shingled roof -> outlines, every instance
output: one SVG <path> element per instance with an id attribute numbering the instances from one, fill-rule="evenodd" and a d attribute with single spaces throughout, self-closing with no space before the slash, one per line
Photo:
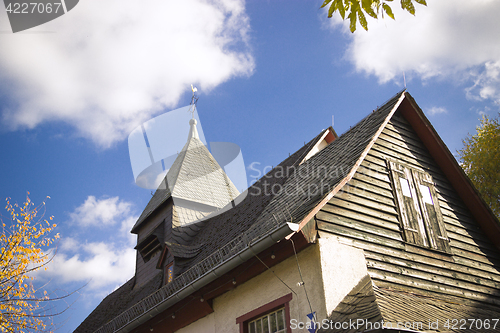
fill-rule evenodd
<path id="1" fill-rule="evenodd" d="M 362 153 L 401 96 L 401 92 L 311 158 L 300 165 L 296 162 L 303 160 L 298 156 L 306 156 L 308 149 L 302 149 L 273 169 L 258 182 L 251 186 L 246 200 L 234 208 L 208 222 L 205 228 L 192 240 L 192 244 L 205 244 L 201 252 L 193 260 L 193 264 L 202 260 L 216 249 L 223 246 L 252 226 L 260 226 L 271 220 L 278 219 L 290 221 L 300 221 L 334 188 L 346 177 L 360 157 Z M 315 140 L 322 136 L 323 132 L 307 145 L 312 146 Z M 254 195 L 258 193 L 264 193 L 267 188 L 269 195 Z M 232 228 L 226 228 L 229 222 Z M 280 189 L 273 192 L 271 188 Z M 325 178 L 325 169 L 327 173 Z"/>
<path id="2" fill-rule="evenodd" d="M 245 193 L 243 201 L 234 208 L 212 218 L 195 223 L 190 225 L 169 230 L 170 235 L 166 235 L 166 239 L 175 239 L 176 243 L 166 242 L 165 244 L 176 258 L 176 279 L 165 287 L 169 289 L 168 294 L 173 294 L 186 285 L 185 276 L 179 275 L 189 269 L 195 267 L 198 262 L 208 257 L 220 248 L 234 240 L 236 236 L 248 231 L 249 227 L 254 223 L 256 218 L 272 200 L 276 193 L 266 194 L 264 189 L 270 188 L 275 184 L 282 184 L 287 179 L 286 175 L 276 174 L 278 170 L 284 170 L 291 167 L 296 167 L 325 134 L 328 130 L 324 130 L 314 138 L 286 159 L 258 181 L 252 185 L 255 194 L 260 190 L 260 195 L 252 195 L 252 193 Z M 107 296 L 98 306 L 80 325 L 74 332 L 93 332 L 101 327 L 101 332 L 114 332 L 115 328 L 105 329 L 114 326 L 112 322 L 114 318 L 133 306 L 150 294 L 152 294 L 160 288 L 161 273 L 139 290 L 133 290 L 135 277 Z M 154 206 L 158 207 L 169 198 L 170 191 L 157 191 L 144 211 L 151 213 Z M 218 240 L 212 239 L 207 242 L 205 238 L 194 236 L 203 234 L 199 231 L 217 236 Z M 230 220 L 232 228 L 226 228 L 225 224 Z M 120 306 L 110 306 L 118 302 Z"/>
<path id="3" fill-rule="evenodd" d="M 198 279 L 206 273 L 206 267 L 213 267 L 229 260 L 248 247 L 252 240 L 269 234 L 278 227 L 285 225 L 286 221 L 301 222 L 301 228 L 314 216 L 316 209 L 338 192 L 354 173 L 380 132 L 408 94 L 402 91 L 371 113 L 348 131 L 309 159 L 303 161 L 305 157 L 324 135 L 324 131 L 295 153 L 281 163 L 249 188 L 244 199 L 237 206 L 218 215 L 186 227 L 175 228 L 172 232 L 181 234 L 185 231 L 191 232 L 180 247 L 174 244 L 168 244 L 182 261 L 173 282 L 164 286 L 135 305 L 135 300 L 126 302 L 115 311 L 116 318 L 109 321 L 113 316 L 100 317 L 98 310 L 102 304 L 80 325 L 78 332 L 89 332 L 89 321 L 92 327 L 103 325 L 97 332 L 114 332 L 169 299 L 188 284 Z M 158 190 L 146 208 L 138 223 L 169 197 L 168 191 L 158 195 Z M 119 299 L 126 289 L 120 288 L 108 297 Z M 127 306 L 129 309 L 120 314 Z"/>
<path id="4" fill-rule="evenodd" d="M 478 306 L 474 302 L 442 295 L 423 295 L 390 288 L 379 288 L 367 274 L 343 299 L 327 319 L 327 324 L 319 328 L 318 333 L 335 333 L 340 332 L 345 333 L 371 331 L 428 331 L 453 332 L 463 332 L 465 327 L 467 332 L 500 331 L 499 327 L 493 330 L 493 325 L 487 330 L 483 329 L 482 324 L 500 316 L 500 307 L 482 303 Z M 470 320 L 474 320 L 478 322 L 477 328 Z M 465 322 L 466 326 L 461 325 Z"/>
<path id="5" fill-rule="evenodd" d="M 183 245 L 202 250 L 191 252 L 192 258 L 182 260 L 182 271 L 177 271 L 173 282 L 163 287 L 145 300 L 134 306 L 136 299 L 124 302 L 114 314 L 119 315 L 126 307 L 133 307 L 107 324 L 113 315 L 109 314 L 104 317 L 99 316 L 103 303 L 80 325 L 76 332 L 90 332 L 89 324 L 94 327 L 105 324 L 98 332 L 113 332 L 127 324 L 131 313 L 137 313 L 137 305 L 143 313 L 157 304 L 151 304 L 151 298 L 165 300 L 185 286 L 188 281 L 199 277 L 190 275 L 194 267 L 204 264 L 209 257 L 223 248 L 228 254 L 235 255 L 245 246 L 244 242 L 238 241 L 243 236 L 250 239 L 260 237 L 271 231 L 277 224 L 282 225 L 289 221 L 300 221 L 334 188 L 347 176 L 401 97 L 404 92 L 400 92 L 381 107 L 370 114 L 344 134 L 306 161 L 302 160 L 324 135 L 324 131 L 269 172 L 249 188 L 245 198 L 236 207 L 214 217 L 195 224 L 197 231 Z M 157 207 L 167 200 L 171 193 L 167 190 L 157 191 L 138 220 L 134 229 Z M 124 298 L 119 294 L 129 292 L 125 288 L 119 288 L 107 298 L 118 299 Z M 182 227 L 171 232 L 182 233 Z M 232 256 L 226 255 L 227 260 Z M 328 172 L 325 177 L 324 170 Z M 158 296 L 159 291 L 163 296 Z"/>
<path id="6" fill-rule="evenodd" d="M 119 314 L 123 312 L 160 288 L 163 280 L 163 276 L 161 272 L 140 288 L 134 288 L 135 278 L 132 278 L 120 287 L 104 298 L 101 302 L 77 328 L 74 332 L 77 333 L 86 333 L 95 331 L 104 324 L 114 319 Z"/>

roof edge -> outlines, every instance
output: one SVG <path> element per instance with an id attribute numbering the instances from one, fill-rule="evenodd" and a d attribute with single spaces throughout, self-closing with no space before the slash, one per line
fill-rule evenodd
<path id="1" fill-rule="evenodd" d="M 433 158 L 444 173 L 455 190 L 463 201 L 487 236 L 500 251 L 500 223 L 482 197 L 462 168 L 439 136 L 434 128 L 423 112 L 410 94 L 405 92 L 407 99 L 401 109 L 401 113 L 412 126 L 419 138 L 424 144 Z"/>
<path id="2" fill-rule="evenodd" d="M 139 217 L 135 224 L 130 231 L 130 233 L 137 234 L 139 233 L 139 230 L 144 223 L 144 222 L 148 220 L 150 216 L 151 216 L 161 207 L 168 202 L 168 200 L 172 198 L 171 194 L 168 194 L 158 205 L 155 209 L 150 212 L 139 222 Z"/>
<path id="3" fill-rule="evenodd" d="M 379 127 L 377 131 L 372 138 L 365 148 L 356 162 L 350 171 L 339 184 L 328 193 L 300 222 L 298 230 L 295 232 L 299 232 L 319 211 L 328 201 L 332 199 L 341 188 L 352 178 L 359 167 L 370 150 L 393 115 L 398 109 L 402 103 L 405 98 L 405 89 L 404 91 L 399 92 L 400 96 L 398 100 Z M 291 234 L 287 236 L 287 239 L 293 235 Z"/>
<path id="4" fill-rule="evenodd" d="M 94 333 L 122 333 L 129 332 L 177 302 L 187 297 L 202 287 L 228 272 L 235 267 L 243 263 L 258 253 L 284 238 L 291 230 L 287 223 L 283 223 L 271 232 L 266 234 L 254 241 L 249 243 L 244 249 L 235 254 L 229 259 L 214 267 L 199 278 L 186 285 L 174 293 L 161 300 L 160 299 L 166 295 L 162 287 L 157 291 L 123 312 L 109 322 L 98 328 Z M 145 301 L 147 305 L 156 304 L 148 309 L 142 306 Z"/>

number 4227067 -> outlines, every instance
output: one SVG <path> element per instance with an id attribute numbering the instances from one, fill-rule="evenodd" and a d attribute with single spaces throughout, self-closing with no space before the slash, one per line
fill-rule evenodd
<path id="1" fill-rule="evenodd" d="M 6 13 L 23 14 L 38 13 L 42 14 L 45 13 L 49 14 L 53 13 L 57 13 L 61 10 L 63 10 L 61 2 L 57 3 L 36 3 L 30 2 L 32 3 L 9 3 L 6 9 Z"/>

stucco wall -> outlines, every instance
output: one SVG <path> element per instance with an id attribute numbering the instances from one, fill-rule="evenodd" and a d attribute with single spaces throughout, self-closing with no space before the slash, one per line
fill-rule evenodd
<path id="1" fill-rule="evenodd" d="M 215 299 L 213 303 L 214 313 L 207 316 L 176 332 L 179 333 L 211 332 L 224 333 L 239 333 L 239 327 L 236 323 L 236 318 L 292 292 L 270 271 L 268 270 L 258 276 Z M 321 277 L 319 246 L 313 245 L 298 253 L 298 259 L 311 305 L 320 320 L 326 317 L 325 305 L 323 293 L 323 285 Z M 295 257 L 291 257 L 272 268 L 277 276 L 283 280 L 295 293 L 290 303 L 290 316 L 300 321 L 307 321 L 306 315 L 311 312 L 303 287 L 297 285 L 300 279 Z M 297 329 L 292 332 L 298 332 L 307 331 Z"/>
<path id="2" fill-rule="evenodd" d="M 318 243 L 321 263 L 321 271 L 324 287 L 324 291 L 326 307 L 326 312 L 329 316 L 331 313 L 343 299 L 359 282 L 364 276 L 368 274 L 365 258 L 363 250 L 339 243 L 337 237 L 326 234 L 320 234 L 321 238 L 318 239 Z"/>
<path id="3" fill-rule="evenodd" d="M 310 246 L 298 254 L 298 259 L 313 312 L 316 311 L 318 321 L 325 319 L 335 308 L 344 297 L 367 273 L 366 265 L 363 251 L 338 242 L 336 237 L 319 238 L 317 243 Z M 236 318 L 292 292 L 271 272 L 268 270 L 258 276 L 215 299 L 213 303 L 214 312 L 207 316 L 176 332 L 179 333 L 216 333 L 239 333 L 239 327 L 236 323 Z M 283 280 L 294 292 L 290 304 L 290 318 L 304 323 L 308 321 L 306 315 L 311 312 L 303 287 L 298 285 L 300 278 L 295 257 L 291 257 L 272 268 L 277 276 Z M 292 329 L 292 333 L 307 332 L 307 329 Z"/>
<path id="4" fill-rule="evenodd" d="M 176 332 L 177 333 L 218 333 L 215 329 L 215 313 L 212 313 L 196 321 L 188 326 L 181 329 Z"/>

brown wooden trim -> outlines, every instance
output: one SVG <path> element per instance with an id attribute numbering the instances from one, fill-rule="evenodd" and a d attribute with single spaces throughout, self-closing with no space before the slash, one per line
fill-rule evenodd
<path id="1" fill-rule="evenodd" d="M 354 175 L 368 153 L 382 132 L 386 125 L 390 120 L 399 107 L 405 99 L 405 93 L 403 93 L 395 104 L 392 109 L 386 117 L 373 137 L 367 145 L 364 150 L 347 176 L 328 194 L 324 197 L 322 201 L 313 208 L 302 220 L 299 224 L 299 228 L 298 232 L 320 211 L 323 206 L 333 198 L 336 194 Z M 289 239 L 293 233 L 285 237 Z"/>
<path id="2" fill-rule="evenodd" d="M 287 333 L 292 333 L 291 327 L 290 324 L 291 318 L 290 313 L 289 302 L 288 302 L 286 303 L 285 304 L 285 324 L 287 329 Z"/>
<path id="3" fill-rule="evenodd" d="M 157 269 L 161 269 L 169 251 L 168 250 L 168 249 L 165 245 L 162 251 L 159 259 L 156 266 Z"/>
<path id="4" fill-rule="evenodd" d="M 289 303 L 292 299 L 292 294 L 290 293 L 280 298 L 266 304 L 239 317 L 236 320 L 236 324 L 239 324 L 240 333 L 247 333 L 247 327 L 246 323 L 251 320 L 258 317 L 262 316 L 284 306 L 285 308 L 285 324 L 287 329 L 287 333 L 291 333 L 290 320 L 290 316 Z"/>
<path id="5" fill-rule="evenodd" d="M 253 318 L 258 317 L 267 313 L 274 309 L 283 305 L 288 302 L 292 299 L 292 294 L 290 293 L 280 298 L 266 304 L 241 316 L 237 318 L 236 319 L 236 323 L 239 323 L 243 321 L 247 321 Z"/>
<path id="6" fill-rule="evenodd" d="M 403 116 L 410 124 L 431 155 L 443 172 L 466 206 L 472 214 L 477 222 L 495 246 L 500 250 L 500 224 L 488 206 L 484 201 L 462 169 L 414 100 L 409 93 L 405 92 L 405 96 L 407 97 L 401 105 L 400 109 Z"/>
<path id="7" fill-rule="evenodd" d="M 332 126 L 329 126 L 328 129 L 329 131 L 326 137 L 325 138 L 326 142 L 329 144 L 338 138 L 338 136 L 336 132 L 335 131 Z"/>

